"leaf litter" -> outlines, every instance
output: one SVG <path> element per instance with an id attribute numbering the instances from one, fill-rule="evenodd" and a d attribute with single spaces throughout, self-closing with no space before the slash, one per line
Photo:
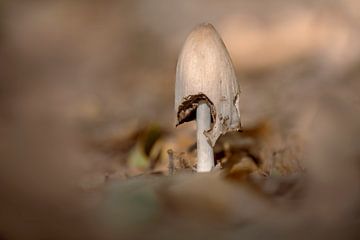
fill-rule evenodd
<path id="1" fill-rule="evenodd" d="M 0 238 L 7 239 L 309 239 L 359 239 L 360 214 L 359 171 L 359 67 L 360 45 L 358 3 L 354 1 L 337 1 L 308 4 L 302 1 L 280 1 L 275 5 L 240 1 L 212 2 L 190 1 L 185 9 L 182 1 L 154 1 L 118 1 L 92 4 L 81 1 L 46 2 L 39 4 L 11 1 L 1 2 L 1 10 L 7 10 L 1 17 L 2 68 L 0 86 L 1 111 Z M 221 136 L 214 149 L 216 166 L 211 174 L 195 174 L 196 160 L 195 128 L 189 122 L 175 130 L 172 125 L 175 56 L 187 31 L 201 20 L 202 13 L 213 17 L 214 23 L 226 41 L 236 69 L 242 74 L 240 102 L 243 131 Z M 174 27 L 174 20 L 186 15 L 184 25 Z"/>

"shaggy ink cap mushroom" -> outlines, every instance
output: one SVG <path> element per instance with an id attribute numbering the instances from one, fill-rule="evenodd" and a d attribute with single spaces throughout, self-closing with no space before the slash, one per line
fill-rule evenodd
<path id="1" fill-rule="evenodd" d="M 206 103 L 210 109 L 211 121 L 211 125 L 209 129 L 203 132 L 207 140 L 213 147 L 219 137 L 227 132 L 240 130 L 241 126 L 240 120 L 239 99 L 240 90 L 233 65 L 229 54 L 224 43 L 214 27 L 210 24 L 201 24 L 193 29 L 193 30 L 186 39 L 178 60 L 176 72 L 175 101 L 175 109 L 177 116 L 177 125 L 196 119 L 196 110 L 200 103 Z"/>

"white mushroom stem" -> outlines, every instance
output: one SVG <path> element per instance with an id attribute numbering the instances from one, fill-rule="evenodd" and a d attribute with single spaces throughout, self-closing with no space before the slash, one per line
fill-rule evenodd
<path id="1" fill-rule="evenodd" d="M 197 155 L 198 159 L 197 164 L 197 172 L 209 172 L 214 166 L 214 156 L 212 147 L 207 140 L 206 135 L 205 137 L 204 132 L 210 129 L 211 120 L 210 109 L 208 105 L 204 102 L 200 102 L 198 106 L 196 111 L 197 133 Z"/>

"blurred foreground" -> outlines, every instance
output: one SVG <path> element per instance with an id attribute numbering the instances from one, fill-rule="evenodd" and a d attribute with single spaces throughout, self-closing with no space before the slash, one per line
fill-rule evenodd
<path id="1" fill-rule="evenodd" d="M 194 1 L 139 0 L 99 2 L 71 1 L 0 1 L 0 239 L 219 239 L 341 239 L 360 239 L 360 233 L 360 4 L 356 1 L 270 1 Z M 217 167 L 211 174 L 194 174 L 192 170 L 196 162 L 195 125 L 190 123 L 175 129 L 173 104 L 176 60 L 184 40 L 193 27 L 202 22 L 212 22 L 223 37 L 237 69 L 241 90 L 242 133 L 232 133 L 222 137 L 215 148 Z"/>

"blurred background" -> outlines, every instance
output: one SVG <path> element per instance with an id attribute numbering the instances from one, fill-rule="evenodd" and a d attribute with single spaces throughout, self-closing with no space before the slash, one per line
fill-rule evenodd
<path id="1" fill-rule="evenodd" d="M 360 2 L 355 0 L 310 1 L 306 0 L 177 1 L 173 0 L 71 1 L 32 1 L 2 0 L 0 7 L 0 239 L 169 239 L 209 237 L 258 239 L 263 238 L 358 239 L 360 222 L 360 164 L 359 160 L 360 106 Z M 243 132 L 220 141 L 219 152 L 227 154 L 226 146 L 233 144 L 231 155 L 236 163 L 248 163 L 238 169 L 228 169 L 225 176 L 196 176 L 182 172 L 193 158 L 189 150 L 194 142 L 194 125 L 190 123 L 175 129 L 174 90 L 176 61 L 182 45 L 192 28 L 203 22 L 211 22 L 221 35 L 233 60 L 242 93 L 240 97 Z M 168 178 L 168 149 L 174 150 L 175 158 L 181 162 L 177 175 Z M 235 181 L 223 180 L 230 177 Z"/>

